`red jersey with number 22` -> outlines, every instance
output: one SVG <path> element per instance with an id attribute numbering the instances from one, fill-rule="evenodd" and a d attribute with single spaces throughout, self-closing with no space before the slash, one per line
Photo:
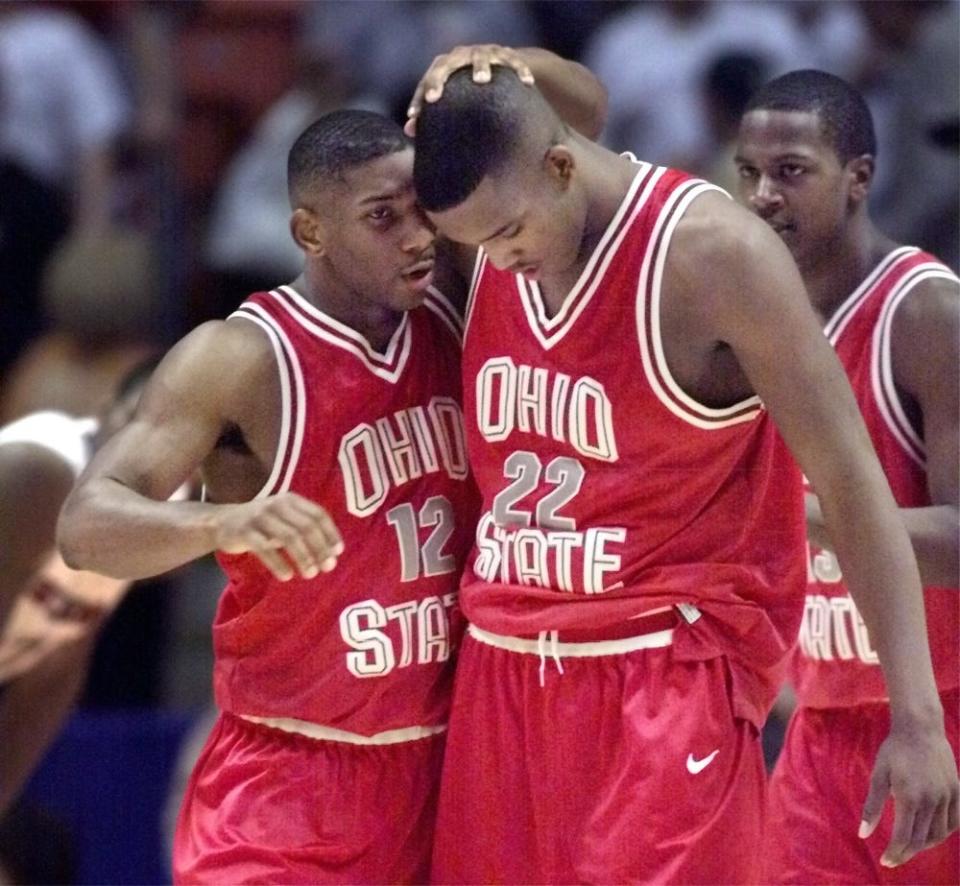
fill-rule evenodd
<path id="1" fill-rule="evenodd" d="M 737 714 L 762 723 L 798 628 L 803 600 L 803 517 L 800 473 L 756 396 L 726 408 L 710 408 L 695 401 L 676 384 L 665 359 L 660 330 L 661 277 L 673 230 L 692 200 L 714 187 L 677 171 L 638 162 L 634 182 L 579 279 L 555 315 L 549 317 L 537 283 L 495 268 L 481 252 L 474 277 L 464 345 L 464 407 L 471 464 L 482 495 L 481 519 L 460 596 L 466 616 L 479 627 L 500 634 L 529 635 L 548 630 L 619 625 L 651 609 L 682 603 L 696 604 L 703 616 L 674 636 L 674 654 L 697 660 L 724 654 L 730 659 Z"/>

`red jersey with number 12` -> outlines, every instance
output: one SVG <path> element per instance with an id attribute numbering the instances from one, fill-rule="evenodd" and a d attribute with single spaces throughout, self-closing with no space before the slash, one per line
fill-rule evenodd
<path id="1" fill-rule="evenodd" d="M 913 290 L 918 283 L 931 278 L 957 279 L 950 270 L 931 255 L 912 247 L 900 247 L 888 254 L 833 315 L 824 330 L 844 366 L 879 459 L 896 500 L 901 507 L 922 507 L 930 504 L 926 479 L 926 455 L 923 441 L 910 422 L 892 377 L 891 332 L 895 312 L 905 299 L 923 296 Z M 834 554 L 812 547 L 809 552 L 808 589 L 798 651 L 793 663 L 793 679 L 800 704 L 821 708 L 834 708 L 888 700 L 885 683 L 865 625 L 848 592 Z M 927 627 L 936 680 L 940 692 L 956 687 L 960 681 L 958 598 L 956 589 L 929 587 L 924 589 Z"/>
<path id="2" fill-rule="evenodd" d="M 680 172 L 639 163 L 633 183 L 575 286 L 552 318 L 536 283 L 497 269 L 481 254 L 475 274 L 464 345 L 465 412 L 471 465 L 482 495 L 481 519 L 460 596 L 466 616 L 481 628 L 502 634 L 529 635 L 540 631 L 619 625 L 648 610 L 678 603 L 695 603 L 704 616 L 674 636 L 674 655 L 700 659 L 725 654 L 731 661 L 738 714 L 762 723 L 798 628 L 802 608 L 804 535 L 800 473 L 756 396 L 726 408 L 711 408 L 694 401 L 676 384 L 667 365 L 660 333 L 661 280 L 672 233 L 690 202 L 712 186 Z"/>
<path id="3" fill-rule="evenodd" d="M 460 399 L 460 318 L 441 294 L 431 289 L 423 305 L 404 315 L 383 354 L 372 349 L 362 336 L 319 310 L 288 286 L 250 296 L 232 316 L 259 325 L 273 345 L 280 374 L 283 405 L 280 438 L 272 473 L 258 498 L 290 490 L 323 505 L 340 530 L 345 548 L 336 568 L 313 579 L 279 582 L 253 555 L 218 555 L 229 581 L 220 602 L 214 626 L 216 701 L 223 710 L 247 716 L 293 718 L 364 735 L 419 726 L 433 727 L 445 723 L 452 672 L 451 653 L 458 637 L 456 590 L 475 515 L 475 491 L 468 472 Z"/>

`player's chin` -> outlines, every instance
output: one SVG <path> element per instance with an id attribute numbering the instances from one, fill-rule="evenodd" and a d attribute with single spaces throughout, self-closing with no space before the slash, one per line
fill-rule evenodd
<path id="1" fill-rule="evenodd" d="M 398 310 L 410 310 L 422 304 L 433 281 L 433 273 L 431 269 L 428 273 L 421 274 L 400 276 L 398 285 L 394 287 L 394 308 Z"/>

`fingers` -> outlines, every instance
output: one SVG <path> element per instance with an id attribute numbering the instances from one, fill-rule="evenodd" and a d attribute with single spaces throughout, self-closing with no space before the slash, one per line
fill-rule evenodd
<path id="1" fill-rule="evenodd" d="M 228 553 L 253 553 L 278 580 L 287 581 L 298 575 L 306 579 L 315 578 L 319 573 L 332 570 L 344 548 L 339 531 L 325 510 L 311 501 L 291 492 L 270 498 L 236 506 L 225 506 L 233 509 L 225 512 L 217 547 Z"/>
<path id="2" fill-rule="evenodd" d="M 873 832 L 879 823 L 888 794 L 890 790 L 889 772 L 879 758 L 874 767 L 871 777 L 868 794 L 863 807 L 860 827 L 858 835 L 861 839 L 867 839 Z"/>
<path id="3" fill-rule="evenodd" d="M 880 864 L 886 867 L 894 867 L 906 861 L 914 852 L 909 851 L 915 824 L 917 824 L 918 814 L 922 812 L 915 802 L 910 802 L 900 796 L 895 803 L 895 814 L 893 830 L 889 841 L 880 859 Z"/>
<path id="4" fill-rule="evenodd" d="M 525 85 L 533 85 L 535 81 L 533 73 L 519 52 L 513 49 L 496 45 L 480 45 L 468 47 L 457 47 L 446 54 L 437 56 L 417 86 L 407 111 L 408 120 L 403 130 L 410 138 L 415 135 L 417 119 L 425 103 L 434 103 L 442 97 L 445 83 L 454 72 L 464 67 L 472 66 L 472 80 L 477 83 L 489 83 L 492 78 L 492 65 L 499 65 L 511 68 Z"/>
<path id="5" fill-rule="evenodd" d="M 271 549 L 268 542 L 265 546 L 251 550 L 269 571 L 279 580 L 285 582 L 294 577 L 294 572 L 285 558 L 275 549 Z"/>
<path id="6" fill-rule="evenodd" d="M 913 826 L 905 846 L 899 857 L 899 863 L 904 863 L 930 845 L 935 845 L 943 838 L 934 836 L 942 830 L 938 815 L 942 812 L 944 804 L 938 804 L 934 802 L 927 802 L 921 804 L 917 807 L 913 822 Z"/>

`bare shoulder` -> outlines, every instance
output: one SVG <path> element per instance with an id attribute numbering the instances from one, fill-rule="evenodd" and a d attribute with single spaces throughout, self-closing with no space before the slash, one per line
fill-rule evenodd
<path id="1" fill-rule="evenodd" d="M 148 412 L 160 400 L 169 398 L 201 404 L 228 404 L 238 397 L 247 399 L 252 386 L 260 385 L 276 377 L 276 364 L 272 346 L 266 334 L 256 324 L 238 319 L 210 322 L 200 325 L 178 342 L 165 357 L 154 374 L 144 394 L 142 403 Z"/>
<path id="2" fill-rule="evenodd" d="M 705 269 L 719 267 L 730 270 L 740 269 L 743 258 L 765 258 L 771 255 L 776 259 L 781 257 L 786 249 L 769 226 L 719 191 L 708 191 L 695 198 L 678 223 L 671 242 L 670 261 L 696 270 L 699 277 L 703 278 Z"/>
<path id="3" fill-rule="evenodd" d="M 890 339 L 894 378 L 898 385 L 916 395 L 926 388 L 943 391 L 947 385 L 954 386 L 960 360 L 960 282 L 947 277 L 931 277 L 923 280 L 914 286 L 898 306 L 893 316 L 890 334 Z"/>
<path id="4" fill-rule="evenodd" d="M 894 335 L 901 334 L 905 337 L 914 335 L 931 334 L 946 336 L 951 330 L 955 333 L 960 322 L 960 281 L 944 276 L 927 278 L 916 284 L 896 310 L 893 321 Z"/>
<path id="5" fill-rule="evenodd" d="M 787 248 L 769 226 L 720 192 L 709 191 L 696 197 L 678 222 L 672 237 L 666 261 L 664 297 L 680 304 L 693 315 L 701 317 L 719 339 L 727 339 L 728 323 L 740 325 L 747 314 L 756 317 L 759 308 L 770 309 L 772 301 L 806 302 L 802 281 Z"/>

